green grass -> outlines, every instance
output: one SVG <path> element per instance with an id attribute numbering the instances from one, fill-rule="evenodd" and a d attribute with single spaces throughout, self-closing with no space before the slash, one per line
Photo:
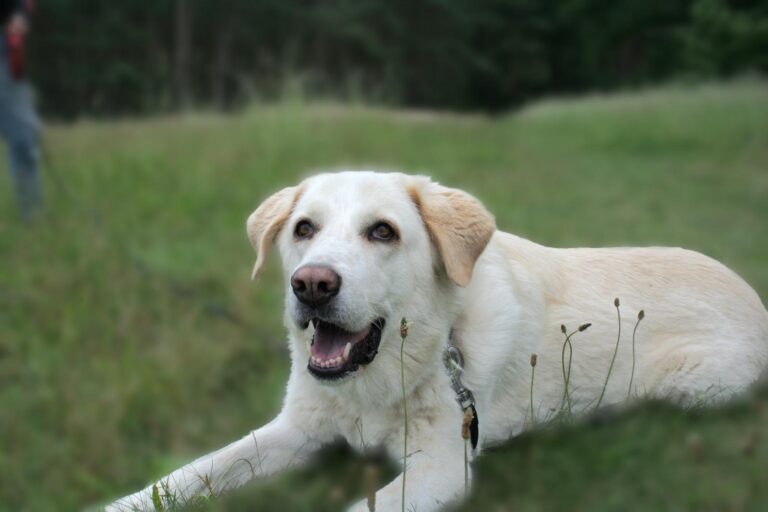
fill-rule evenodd
<path id="1" fill-rule="evenodd" d="M 0 510 L 72 510 L 138 489 L 148 481 L 267 422 L 279 409 L 289 363 L 281 322 L 282 287 L 275 257 L 258 283 L 248 281 L 253 258 L 244 230 L 245 218 L 265 196 L 315 168 L 363 165 L 427 173 L 447 184 L 473 191 L 496 215 L 499 227 L 554 246 L 644 245 L 657 244 L 691 247 L 726 262 L 768 298 L 768 86 L 756 82 L 643 91 L 631 94 L 543 102 L 499 119 L 294 103 L 255 107 L 235 117 L 203 114 L 147 120 L 88 122 L 48 128 L 51 173 L 47 178 L 48 216 L 31 229 L 12 221 L 15 213 L 8 192 L 0 201 Z M 476 488 L 466 510 L 759 510 L 768 503 L 765 475 L 768 471 L 768 396 L 763 395 L 724 412 L 688 413 L 653 405 L 601 422 L 526 435 L 480 458 Z M 309 468 L 273 478 L 209 505 L 212 510 L 336 510 L 363 496 L 362 461 L 332 448 Z"/>

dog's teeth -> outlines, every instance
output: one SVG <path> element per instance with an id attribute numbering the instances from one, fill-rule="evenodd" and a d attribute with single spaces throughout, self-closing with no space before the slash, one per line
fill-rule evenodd
<path id="1" fill-rule="evenodd" d="M 315 356 L 311 356 L 311 362 L 316 366 L 323 368 L 329 368 L 339 366 L 347 361 L 351 347 L 351 344 L 348 344 L 345 348 L 344 354 L 333 358 L 327 359 L 321 359 Z"/>
<path id="2" fill-rule="evenodd" d="M 345 347 L 343 354 L 343 360 L 348 360 L 352 345 L 351 342 L 348 342 Z"/>

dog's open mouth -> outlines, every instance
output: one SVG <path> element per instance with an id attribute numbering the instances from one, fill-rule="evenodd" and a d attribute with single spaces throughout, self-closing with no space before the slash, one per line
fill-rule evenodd
<path id="1" fill-rule="evenodd" d="M 366 365 L 372 362 L 377 353 L 385 321 L 381 317 L 360 332 L 349 332 L 336 325 L 316 318 L 312 320 L 315 329 L 310 349 L 311 353 L 307 369 L 316 377 L 325 380 L 333 380 L 341 378 L 357 370 L 360 365 Z"/>

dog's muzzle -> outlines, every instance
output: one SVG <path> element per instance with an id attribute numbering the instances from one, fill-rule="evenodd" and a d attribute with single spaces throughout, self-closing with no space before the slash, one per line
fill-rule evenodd
<path id="1" fill-rule="evenodd" d="M 311 342 L 308 369 L 311 374 L 320 380 L 336 380 L 344 377 L 358 370 L 360 366 L 370 364 L 376 356 L 385 324 L 385 320 L 381 317 L 359 332 L 349 332 L 337 325 L 322 320 L 315 317 L 312 321 L 314 328 L 314 334 Z"/>

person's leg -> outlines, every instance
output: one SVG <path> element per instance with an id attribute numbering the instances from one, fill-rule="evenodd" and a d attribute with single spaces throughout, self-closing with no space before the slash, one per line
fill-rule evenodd
<path id="1" fill-rule="evenodd" d="M 10 140 L 8 146 L 9 168 L 21 214 L 23 220 L 27 221 L 31 220 L 38 214 L 42 207 L 42 195 L 38 165 L 37 145 L 29 140 Z"/>
<path id="2" fill-rule="evenodd" d="M 24 220 L 30 220 L 39 213 L 42 207 L 42 191 L 40 179 L 38 146 L 39 136 L 39 122 L 34 110 L 30 90 L 27 84 L 23 82 L 7 82 L 3 85 L 7 88 L 3 97 L 5 101 L 2 109 L 4 132 L 8 145 L 9 169 L 21 215 Z"/>

